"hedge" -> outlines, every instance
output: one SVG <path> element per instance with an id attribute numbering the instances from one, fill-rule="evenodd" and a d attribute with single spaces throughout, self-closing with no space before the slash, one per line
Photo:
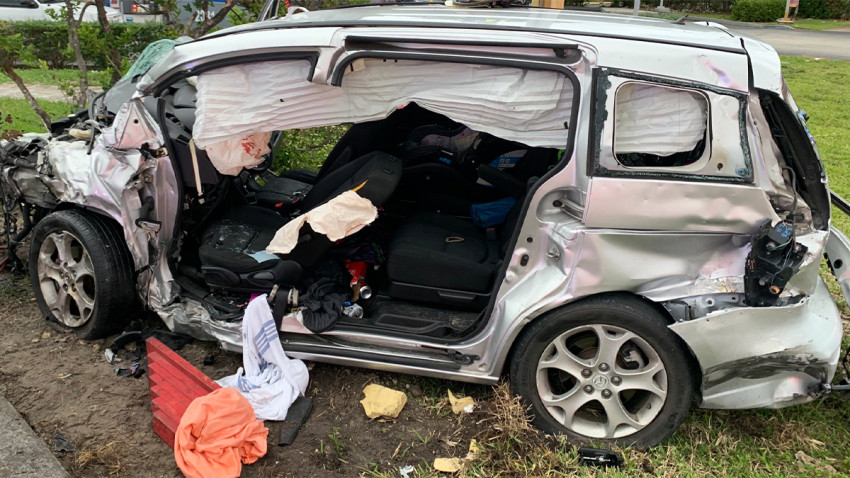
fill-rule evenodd
<path id="1" fill-rule="evenodd" d="M 734 18 L 746 21 L 773 21 L 784 16 L 784 0 L 782 11 L 778 17 L 767 20 L 743 20 L 743 18 L 766 18 L 774 13 L 773 7 L 768 7 L 764 5 L 753 5 L 763 3 L 775 3 L 770 0 L 664 0 L 664 6 L 673 10 L 696 13 L 707 12 L 732 12 Z M 850 0 L 800 0 L 797 18 L 834 19 L 850 17 Z M 613 0 L 612 6 L 617 7 L 634 8 L 635 0 Z M 653 9 L 660 5 L 660 0 L 641 0 L 641 8 Z M 734 16 L 736 9 L 741 17 Z M 741 7 L 735 8 L 739 4 L 745 4 Z M 567 4 L 572 4 L 571 0 L 567 0 Z"/>
<path id="2" fill-rule="evenodd" d="M 688 12 L 703 13 L 729 12 L 736 0 L 664 0 L 664 6 L 673 10 Z M 612 6 L 617 7 L 634 8 L 634 0 L 613 0 Z M 660 0 L 641 0 L 641 8 L 654 8 L 660 5 Z"/>
<path id="3" fill-rule="evenodd" d="M 3 32 L 10 34 L 20 33 L 24 44 L 31 47 L 36 58 L 45 61 L 50 68 L 57 68 L 75 67 L 69 45 L 67 24 L 61 21 L 37 20 L 35 21 L 3 22 Z M 176 31 L 162 24 L 154 22 L 136 23 L 111 23 L 115 45 L 125 59 L 133 61 L 149 43 L 159 39 L 176 37 Z M 81 41 L 84 56 L 94 69 L 107 69 L 107 50 L 108 46 L 104 33 L 97 23 L 83 23 L 80 28 L 81 39 L 89 39 L 94 41 Z"/>
<path id="4" fill-rule="evenodd" d="M 731 11 L 733 19 L 746 22 L 771 22 L 783 17 L 786 5 L 786 0 L 739 0 L 733 6 Z"/>
<path id="5" fill-rule="evenodd" d="M 785 15 L 785 0 L 738 0 L 732 8 L 732 18 L 746 22 L 771 22 Z M 850 15 L 850 0 L 800 0 L 800 8 L 797 12 L 797 18 L 817 18 L 821 19 L 834 18 L 841 18 Z M 794 11 L 792 7 L 791 11 L 792 15 Z"/>
<path id="6" fill-rule="evenodd" d="M 832 19 L 846 18 L 850 16 L 850 0 L 800 0 L 797 18 Z"/>

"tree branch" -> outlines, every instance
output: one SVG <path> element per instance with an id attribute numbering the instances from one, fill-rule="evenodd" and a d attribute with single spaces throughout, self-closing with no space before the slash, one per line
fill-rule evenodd
<path id="1" fill-rule="evenodd" d="M 74 52 L 76 65 L 80 73 L 79 87 L 80 89 L 75 99 L 78 107 L 84 107 L 87 101 L 88 81 L 88 73 L 86 61 L 82 53 L 79 36 L 79 27 L 82 20 L 82 12 L 81 12 L 79 21 L 74 19 L 73 10 L 73 5 L 71 0 L 64 0 L 66 7 L 66 19 L 68 26 L 68 34 L 69 42 Z M 88 2 L 84 5 L 83 10 L 89 6 L 92 2 Z"/>
<path id="2" fill-rule="evenodd" d="M 115 45 L 116 41 L 107 17 L 103 0 L 95 0 L 95 7 L 97 10 L 98 21 L 105 34 L 106 40 L 110 46 L 109 51 L 108 60 L 112 67 L 112 71 L 110 80 L 111 84 L 115 84 L 122 77 L 122 57 L 120 52 Z"/>
<path id="3" fill-rule="evenodd" d="M 49 131 L 51 122 L 52 122 L 49 116 L 39 104 L 29 90 L 21 77 L 15 72 L 10 63 L 5 63 L 2 68 L 4 74 L 11 78 L 22 93 L 30 106 L 40 119 L 44 125 L 46 130 Z"/>
<path id="4" fill-rule="evenodd" d="M 192 27 L 198 15 L 198 11 L 193 11 L 189 19 L 185 25 L 183 31 L 182 36 L 190 36 L 191 30 L 192 32 Z"/>
<path id="5" fill-rule="evenodd" d="M 217 25 L 226 18 L 227 14 L 236 6 L 236 0 L 227 0 L 226 4 L 210 19 L 205 19 L 198 33 L 199 37 L 207 33 L 209 30 Z"/>

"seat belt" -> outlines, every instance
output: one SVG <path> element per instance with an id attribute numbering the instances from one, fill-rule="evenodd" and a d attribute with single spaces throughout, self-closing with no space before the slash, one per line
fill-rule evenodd
<path id="1" fill-rule="evenodd" d="M 193 138 L 189 142 L 189 147 L 192 160 L 192 163 L 196 186 L 198 193 L 198 204 L 204 204 L 203 192 L 202 185 L 200 177 L 199 166 L 197 156 L 196 148 Z"/>

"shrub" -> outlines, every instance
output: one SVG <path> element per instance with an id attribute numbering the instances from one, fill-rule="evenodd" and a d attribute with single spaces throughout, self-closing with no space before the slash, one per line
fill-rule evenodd
<path id="1" fill-rule="evenodd" d="M 800 0 L 797 16 L 799 18 L 832 19 L 837 19 L 850 14 L 850 0 Z"/>
<path id="2" fill-rule="evenodd" d="M 664 7 L 679 11 L 699 13 L 708 12 L 714 13 L 723 12 L 729 12 L 735 0 L 664 0 Z M 634 0 L 613 0 L 612 6 L 617 7 L 634 8 Z M 652 9 L 660 5 L 660 0 L 641 0 L 641 8 Z"/>
<path id="3" fill-rule="evenodd" d="M 132 62 L 150 42 L 164 38 L 176 38 L 176 32 L 165 25 L 154 22 L 132 23 L 111 23 L 116 45 L 108 45 L 104 33 L 97 23 L 83 23 L 80 28 L 81 44 L 84 56 L 93 68 L 102 70 L 107 68 L 108 50 L 110 46 L 116 46 L 124 58 Z M 23 45 L 31 47 L 36 60 L 43 60 L 49 68 L 56 69 L 75 66 L 72 59 L 73 55 L 68 42 L 68 27 L 64 21 L 36 20 L 38 21 L 2 22 L 3 31 L 9 34 L 20 34 Z"/>
<path id="4" fill-rule="evenodd" d="M 746 22 L 771 22 L 783 17 L 785 12 L 786 0 L 738 0 L 731 10 L 733 19 Z"/>

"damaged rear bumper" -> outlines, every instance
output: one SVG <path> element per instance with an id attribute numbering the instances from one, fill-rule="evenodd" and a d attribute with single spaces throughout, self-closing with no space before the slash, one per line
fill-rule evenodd
<path id="1" fill-rule="evenodd" d="M 717 409 L 780 408 L 807 402 L 817 398 L 820 384 L 831 382 L 837 367 L 843 330 L 839 312 L 823 280 L 819 279 L 813 294 L 796 304 L 782 307 L 744 308 L 729 309 L 690 321 L 675 324 L 669 327 L 687 343 L 699 363 L 702 374 L 700 407 Z"/>

